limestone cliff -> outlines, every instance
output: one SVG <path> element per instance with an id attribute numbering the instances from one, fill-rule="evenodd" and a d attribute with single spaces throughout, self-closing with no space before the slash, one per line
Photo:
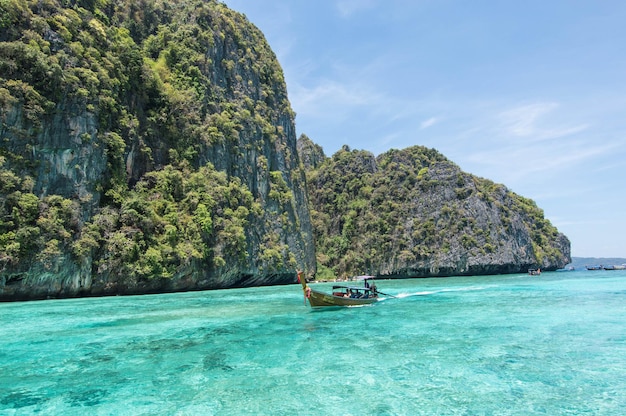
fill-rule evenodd
<path id="1" fill-rule="evenodd" d="M 570 262 L 570 244 L 568 239 L 553 227 L 533 201 L 515 194 L 502 185 L 466 173 L 435 150 L 417 146 L 402 150 L 390 150 L 377 157 L 366 151 L 353 150 L 345 147 L 320 163 L 309 165 L 308 182 L 318 259 L 322 272 L 342 277 L 361 274 L 369 274 L 391 277 L 414 277 L 493 274 L 526 272 L 529 267 L 556 270 Z M 320 149 L 313 146 L 308 138 L 300 137 L 298 146 L 303 160 L 321 160 Z"/>
<path id="2" fill-rule="evenodd" d="M 315 272 L 315 260 L 304 172 L 297 155 L 294 119 L 280 66 L 260 31 L 239 14 L 216 1 L 69 2 L 51 1 L 43 2 L 3 2 L 0 6 L 0 239 L 0 300 L 138 293 L 287 283 L 294 281 L 296 268 Z"/>

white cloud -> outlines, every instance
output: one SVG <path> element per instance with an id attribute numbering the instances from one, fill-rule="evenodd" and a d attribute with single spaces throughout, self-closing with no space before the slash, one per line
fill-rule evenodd
<path id="1" fill-rule="evenodd" d="M 598 170 L 610 165 L 616 170 L 623 159 L 616 156 L 623 154 L 626 147 L 621 139 L 621 135 L 613 131 L 600 130 L 598 122 L 578 107 L 570 105 L 560 105 L 555 101 L 538 101 L 525 105 L 512 105 L 500 102 L 480 103 L 465 102 L 445 110 L 446 114 L 455 116 L 451 122 L 458 130 L 438 129 L 436 135 L 429 138 L 440 151 L 460 165 L 466 171 L 505 184 L 513 189 L 531 190 L 536 195 L 542 188 L 544 193 L 553 192 L 560 186 L 581 189 L 580 183 L 573 187 L 567 184 L 567 180 L 587 180 L 581 172 L 596 176 Z"/>
<path id="2" fill-rule="evenodd" d="M 300 84 L 294 85 L 290 92 L 290 100 L 295 111 L 299 113 L 305 113 L 309 117 L 323 118 L 325 120 L 336 120 L 341 118 L 347 114 L 355 114 L 356 109 L 367 107 L 381 99 L 373 91 L 357 86 L 359 85 L 341 83 L 330 80 L 320 80 L 317 84 L 311 87 L 307 87 Z"/>
<path id="3" fill-rule="evenodd" d="M 531 104 L 519 106 L 515 108 L 501 112 L 498 116 L 504 135 L 528 138 L 532 140 L 548 140 L 572 135 L 586 130 L 589 126 L 588 124 L 581 124 L 573 126 L 558 126 L 544 127 L 551 122 L 546 118 L 561 106 L 557 103 L 553 102 L 540 102 Z"/>
<path id="4" fill-rule="evenodd" d="M 371 9 L 375 6 L 376 2 L 375 0 L 341 0 L 336 2 L 336 7 L 342 17 L 349 17 L 360 11 L 365 10 Z"/>
<path id="5" fill-rule="evenodd" d="M 537 128 L 536 124 L 539 119 L 551 112 L 558 107 L 558 104 L 549 102 L 547 103 L 538 103 L 526 105 L 511 109 L 500 113 L 499 117 L 501 120 L 505 131 L 514 136 L 527 136 L 532 135 L 536 132 Z"/>
<path id="6" fill-rule="evenodd" d="M 556 142 L 552 145 L 541 144 L 536 142 L 523 145 L 500 146 L 473 152 L 464 159 L 473 165 L 470 170 L 479 169 L 478 174 L 506 184 L 512 187 L 531 182 L 533 177 L 540 181 L 550 177 L 559 177 L 559 173 L 582 165 L 596 159 L 612 154 L 620 145 L 616 143 L 605 143 L 601 145 L 591 146 L 585 142 L 581 141 L 576 143 Z M 581 191 L 579 186 L 576 191 Z"/>
<path id="7" fill-rule="evenodd" d="M 440 119 L 436 117 L 432 117 L 428 119 L 421 122 L 420 125 L 420 129 L 422 130 L 430 127 L 434 125 L 440 121 Z"/>

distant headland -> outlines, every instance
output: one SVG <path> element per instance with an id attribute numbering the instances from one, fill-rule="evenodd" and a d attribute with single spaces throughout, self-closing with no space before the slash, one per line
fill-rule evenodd
<path id="1" fill-rule="evenodd" d="M 566 266 L 566 268 L 583 269 L 587 266 L 591 266 L 602 265 L 606 266 L 626 264 L 626 258 L 608 258 L 586 257 L 571 257 L 572 262 Z"/>

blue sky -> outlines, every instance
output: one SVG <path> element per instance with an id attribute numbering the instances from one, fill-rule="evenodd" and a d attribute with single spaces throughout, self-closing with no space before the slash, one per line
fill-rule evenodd
<path id="1" fill-rule="evenodd" d="M 377 155 L 391 149 L 420 145 L 435 148 L 467 172 L 504 184 L 515 193 L 534 199 L 550 221 L 571 239 L 573 257 L 626 257 L 626 2 L 602 0 L 527 0 L 523 1 L 473 0 L 225 0 L 227 6 L 242 13 L 265 34 L 284 71 L 290 101 L 296 114 L 296 134 L 306 134 L 330 156 L 345 144 L 354 149 L 366 149 Z"/>

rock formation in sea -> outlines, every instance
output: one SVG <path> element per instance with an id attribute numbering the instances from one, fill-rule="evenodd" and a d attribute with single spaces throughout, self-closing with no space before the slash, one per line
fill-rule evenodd
<path id="1" fill-rule="evenodd" d="M 502 185 L 466 173 L 435 150 L 417 146 L 401 150 L 391 150 L 376 157 L 368 151 L 352 150 L 346 146 L 329 158 L 306 137 L 300 137 L 298 147 L 307 169 L 309 195 L 320 273 L 343 276 L 367 274 L 389 277 L 415 277 L 494 274 L 526 272 L 529 267 L 555 271 L 570 262 L 570 241 L 552 225 L 533 201 L 515 194 Z"/>

